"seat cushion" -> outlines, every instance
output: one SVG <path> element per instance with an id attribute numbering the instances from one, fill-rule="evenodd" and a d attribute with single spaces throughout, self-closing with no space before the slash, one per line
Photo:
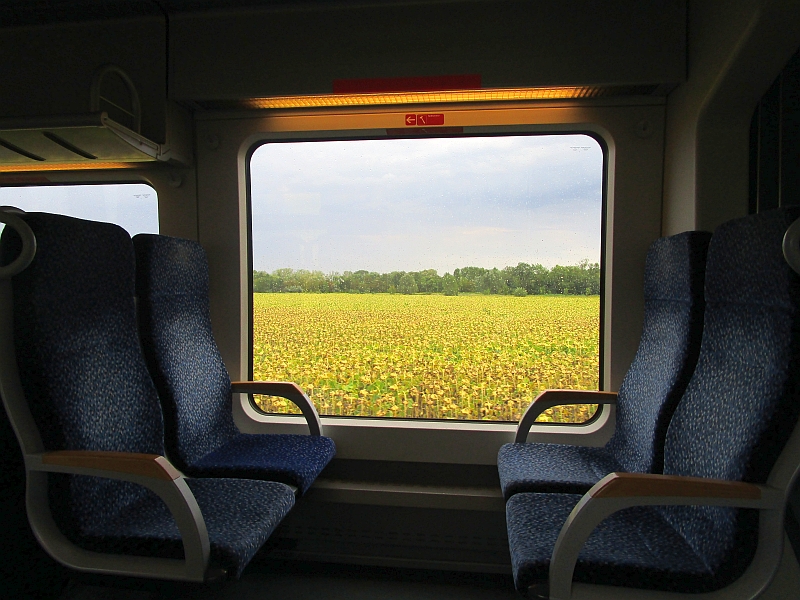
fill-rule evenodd
<path id="1" fill-rule="evenodd" d="M 513 443 L 502 446 L 498 455 L 498 467 L 502 490 L 505 498 L 509 499 L 512 495 L 523 492 L 542 492 L 582 494 L 587 491 L 604 476 L 614 471 L 623 471 L 609 451 L 604 448 L 585 447 L 555 444 L 533 443 Z"/>
<path id="2" fill-rule="evenodd" d="M 301 494 L 306 492 L 316 478 L 335 455 L 335 446 L 332 439 L 322 436 L 278 434 L 240 434 L 215 451 L 210 453 L 188 466 L 186 473 L 195 477 L 229 477 L 276 481 L 296 486 Z"/>
<path id="3" fill-rule="evenodd" d="M 187 479 L 188 484 L 198 503 L 208 531 L 212 563 L 225 569 L 229 576 L 238 578 L 246 566 L 294 504 L 294 495 L 290 487 L 280 483 L 248 480 L 221 479 Z M 92 526 L 81 531 L 73 541 L 83 548 L 98 552 L 183 559 L 183 547 L 177 525 L 162 500 L 152 492 L 148 492 L 136 502 L 109 519 L 97 520 Z"/>
<path id="4" fill-rule="evenodd" d="M 615 513 L 600 523 L 590 536 L 580 553 L 573 577 L 574 581 L 598 584 L 686 592 L 708 591 L 720 587 L 713 574 L 679 533 L 652 507 L 634 507 Z M 581 496 L 572 494 L 550 494 L 524 493 L 514 495 L 507 503 L 506 510 L 514 580 L 517 589 L 524 592 L 531 584 L 547 580 L 551 555 L 561 529 Z"/>

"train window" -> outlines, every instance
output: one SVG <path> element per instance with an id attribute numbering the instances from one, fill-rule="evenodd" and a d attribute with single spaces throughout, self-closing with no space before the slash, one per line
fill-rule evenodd
<path id="1" fill-rule="evenodd" d="M 252 270 L 252 376 L 257 380 L 292 380 L 305 389 L 322 415 L 505 421 L 516 421 L 537 393 L 546 388 L 599 389 L 600 273 L 603 197 L 603 150 L 594 138 L 580 134 L 564 134 L 273 142 L 261 145 L 253 152 L 249 163 Z M 574 424 L 590 419 L 597 407 L 593 405 L 552 409 L 539 420 Z M 256 396 L 256 408 L 267 413 L 293 413 L 294 405 L 276 397 Z"/>
<path id="2" fill-rule="evenodd" d="M 138 233 L 159 233 L 157 192 L 149 185 L 142 183 L 115 183 L 109 184 L 33 186 L 17 187 L 0 187 L 0 205 L 13 206 L 28 212 L 36 211 L 55 213 L 83 219 L 108 222 L 120 225 L 132 236 Z"/>

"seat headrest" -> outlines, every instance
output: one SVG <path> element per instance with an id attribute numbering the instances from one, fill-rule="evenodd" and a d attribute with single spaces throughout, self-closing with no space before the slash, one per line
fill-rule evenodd
<path id="1" fill-rule="evenodd" d="M 67 293 L 71 298 L 90 297 L 112 298 L 121 294 L 128 298 L 132 297 L 134 291 L 129 269 L 120 269 L 119 264 L 133 269 L 134 258 L 128 234 L 124 229 L 114 224 L 93 222 L 64 216 L 44 213 L 26 213 L 22 217 L 36 235 L 37 243 L 36 254 L 27 269 L 15 277 L 19 280 L 27 280 L 29 294 L 42 299 L 55 296 L 56 301 Z M 3 263 L 13 260 L 21 251 L 21 238 L 12 228 L 6 228 L 3 232 L 0 254 Z"/>
<path id="2" fill-rule="evenodd" d="M 138 295 L 152 298 L 164 295 L 178 294 L 208 296 L 209 286 L 208 266 L 205 252 L 200 244 L 190 240 L 154 234 L 137 234 L 133 239 L 137 264 L 136 287 Z"/>
<path id="3" fill-rule="evenodd" d="M 704 231 L 690 231 L 658 239 L 651 246 L 646 257 L 644 295 L 646 300 L 665 300 L 689 302 L 702 297 L 705 272 L 706 257 L 711 234 Z"/>
<path id="4" fill-rule="evenodd" d="M 791 270 L 783 255 L 782 240 L 787 229 L 800 215 L 800 207 L 786 207 L 727 222 L 718 228 L 710 245 L 706 278 L 706 302 L 721 302 L 756 305 L 791 310 L 795 309 L 800 288 L 800 277 Z"/>

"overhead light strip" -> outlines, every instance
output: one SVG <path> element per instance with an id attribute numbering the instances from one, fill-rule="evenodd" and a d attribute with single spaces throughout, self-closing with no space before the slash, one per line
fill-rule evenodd
<path id="1" fill-rule="evenodd" d="M 0 165 L 0 173 L 38 172 L 39 171 L 61 171 L 84 170 L 99 170 L 126 169 L 137 168 L 143 164 L 139 162 L 126 163 L 122 162 L 93 162 L 85 163 L 43 163 L 19 165 Z"/>
<path id="2" fill-rule="evenodd" d="M 352 94 L 336 94 L 258 98 L 244 99 L 235 102 L 241 107 L 251 109 L 278 109 L 383 105 L 507 101 L 566 99 L 589 98 L 608 94 L 609 89 L 595 86 L 574 86 L 568 87 L 507 88 L 467 90 L 403 92 Z"/>

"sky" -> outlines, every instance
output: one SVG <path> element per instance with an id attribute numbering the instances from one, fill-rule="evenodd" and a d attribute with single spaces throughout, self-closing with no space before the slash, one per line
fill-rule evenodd
<path id="1" fill-rule="evenodd" d="M 158 233 L 158 208 L 157 193 L 148 184 L 128 184 L 68 185 L 48 186 L 0 187 L 0 206 L 13 206 L 28 212 L 38 211 L 56 213 L 84 219 L 114 223 L 123 227 L 132 236 L 138 233 Z"/>
<path id="2" fill-rule="evenodd" d="M 508 136 L 274 143 L 264 144 L 253 153 L 250 166 L 252 203 L 253 268 L 270 272 L 280 268 L 319 270 L 326 273 L 362 270 L 381 272 L 435 269 L 441 274 L 463 266 L 503 267 L 524 262 L 547 266 L 576 264 L 584 259 L 600 262 L 603 152 L 596 141 L 586 135 Z"/>

